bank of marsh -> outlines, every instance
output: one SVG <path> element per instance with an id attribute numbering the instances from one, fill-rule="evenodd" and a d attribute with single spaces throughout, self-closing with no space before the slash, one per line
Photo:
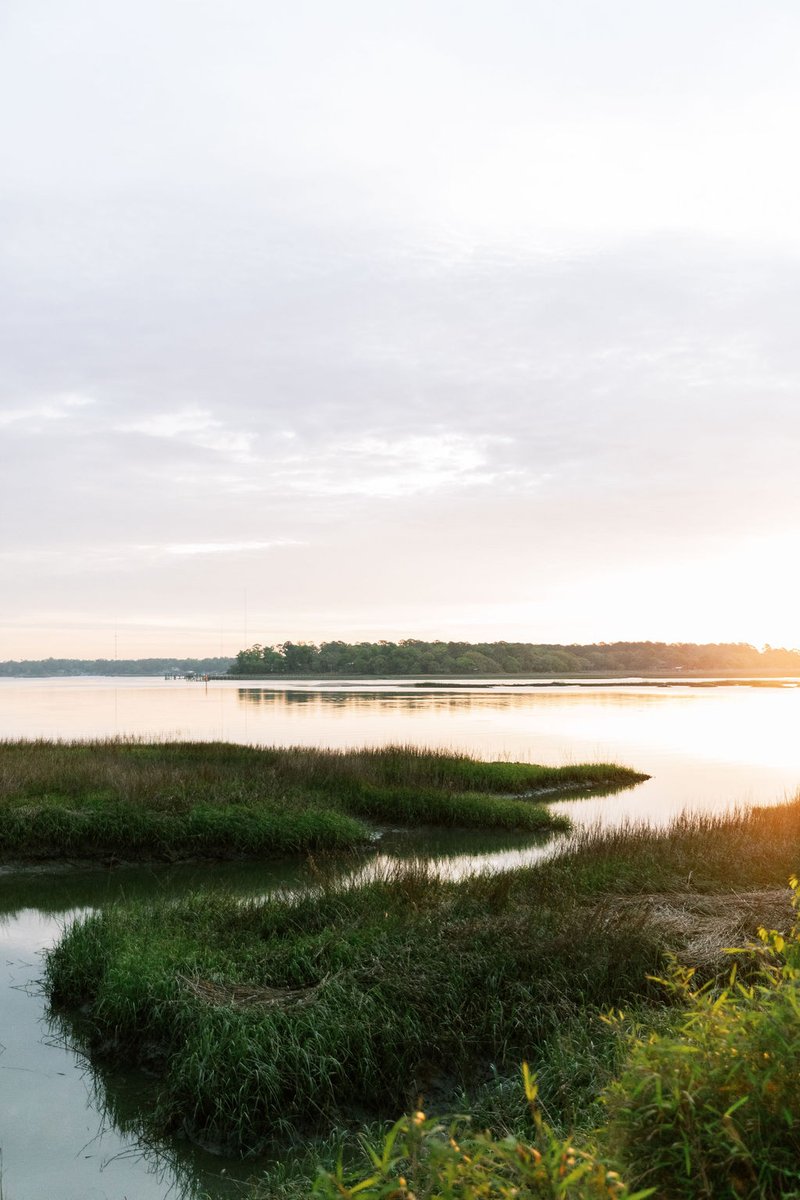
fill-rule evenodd
<path id="1" fill-rule="evenodd" d="M 713 819 L 684 820 L 661 832 L 642 829 L 584 835 L 557 857 L 529 868 L 451 882 L 420 866 L 398 867 L 384 877 L 343 889 L 317 880 L 305 893 L 246 902 L 203 894 L 175 904 L 117 906 L 76 922 L 47 958 L 47 986 L 53 1002 L 64 1011 L 85 1010 L 81 1034 L 87 1046 L 118 1061 L 145 1062 L 160 1073 L 157 1099 L 145 1123 L 161 1133 L 183 1127 L 199 1139 L 249 1152 L 276 1136 L 400 1110 L 420 1093 L 451 1103 L 459 1088 L 473 1094 L 496 1072 L 509 1073 L 524 1056 L 536 1065 L 567 1029 L 584 1033 L 607 1007 L 652 1003 L 659 989 L 647 977 L 662 970 L 667 951 L 691 955 L 699 903 L 708 929 L 702 968 L 712 978 L 724 947 L 789 909 L 785 882 L 800 857 L 800 803 Z M 566 1110 L 565 1088 L 573 1087 L 573 1105 L 587 1103 L 588 1092 L 560 1080 L 549 1098 Z M 594 1081 L 598 1053 L 583 1048 Z M 667 920 L 656 891 L 674 901 Z M 750 903 L 741 893 L 762 888 Z"/>
<path id="2" fill-rule="evenodd" d="M 660 966 L 659 946 L 629 912 L 593 911 L 569 903 L 530 906 L 517 886 L 505 877 L 446 884 L 422 868 L 403 867 L 391 877 L 344 890 L 318 888 L 305 895 L 249 902 L 202 894 L 175 905 L 121 905 L 76 923 L 48 957 L 47 978 L 52 999 L 61 1007 L 89 1009 L 83 1031 L 90 1047 L 125 1061 L 144 1063 L 161 1073 L 151 1125 L 159 1133 L 185 1128 L 200 1141 L 250 1153 L 280 1135 L 323 1129 L 341 1117 L 387 1115 L 420 1093 L 430 1094 L 483 1079 L 491 1063 L 506 1068 L 580 1005 L 609 1006 L 646 990 L 645 976 Z"/>
<path id="3" fill-rule="evenodd" d="M 279 856 L 303 851 L 351 849 L 368 841 L 371 826 L 388 823 L 541 832 L 567 829 L 568 819 L 551 811 L 541 800 L 625 788 L 647 777 L 623 767 L 599 763 L 555 768 L 522 763 L 485 762 L 466 756 L 406 747 L 345 751 L 298 748 L 261 748 L 223 743 L 142 742 L 131 739 L 83 742 L 21 741 L 0 743 L 0 858 L 18 860 L 95 858 L 129 860 Z"/>

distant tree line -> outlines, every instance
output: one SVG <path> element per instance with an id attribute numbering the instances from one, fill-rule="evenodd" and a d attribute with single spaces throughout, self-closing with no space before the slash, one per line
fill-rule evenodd
<path id="1" fill-rule="evenodd" d="M 170 673 L 225 674 L 234 662 L 230 657 L 213 657 L 209 658 L 154 658 L 113 660 L 109 659 L 90 660 L 49 658 L 41 660 L 0 661 L 0 677 L 107 676 L 143 676 L 162 675 Z"/>
<path id="2" fill-rule="evenodd" d="M 745 643 L 706 644 L 643 642 L 623 642 L 582 645 L 537 644 L 504 642 L 482 643 L 406 640 L 398 642 L 325 642 L 320 645 L 287 641 L 270 647 L 257 644 L 239 652 L 229 671 L 234 676 L 295 675 L 490 675 L 550 673 L 609 673 L 712 672 L 716 671 L 800 673 L 800 650 L 775 649 L 767 645 L 761 650 Z"/>

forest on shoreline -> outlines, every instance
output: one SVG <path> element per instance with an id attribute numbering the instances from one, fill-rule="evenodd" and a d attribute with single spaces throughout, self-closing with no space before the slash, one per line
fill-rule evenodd
<path id="1" fill-rule="evenodd" d="M 504 642 L 478 643 L 410 640 L 351 643 L 334 641 L 318 644 L 286 642 L 271 646 L 255 645 L 239 652 L 229 672 L 231 676 L 298 675 L 478 675 L 623 673 L 650 674 L 677 672 L 747 672 L 756 675 L 767 673 L 800 674 L 800 650 L 779 649 L 766 646 L 760 650 L 746 643 L 701 644 L 650 642 L 626 642 L 560 645 Z"/>
<path id="2" fill-rule="evenodd" d="M 0 677 L 31 678 L 93 676 L 149 676 L 175 674 L 219 675 L 228 671 L 234 661 L 229 657 L 189 658 L 98 659 L 52 658 L 37 660 L 8 660 L 0 662 Z"/>
<path id="3" fill-rule="evenodd" d="M 31 678 L 93 676 L 151 676 L 177 674 L 242 677 L 322 675 L 329 676 L 471 675 L 475 676 L 600 674 L 745 673 L 755 676 L 774 674 L 800 675 L 800 650 L 764 646 L 761 650 L 747 643 L 712 643 L 621 642 L 567 645 L 505 642 L 477 643 L 407 639 L 396 642 L 387 641 L 348 643 L 341 640 L 317 643 L 288 641 L 268 646 L 256 644 L 239 652 L 236 657 L 111 659 L 48 658 L 39 660 L 8 660 L 0 662 L 0 677 Z"/>

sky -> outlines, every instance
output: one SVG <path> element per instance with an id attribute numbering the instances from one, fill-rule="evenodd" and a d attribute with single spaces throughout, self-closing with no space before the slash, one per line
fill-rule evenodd
<path id="1" fill-rule="evenodd" d="M 800 159 L 800 6 L 792 0 L 419 0 L 225 0 L 0 0 L 0 658 L 232 654 L 254 642 L 430 638 L 571 643 L 605 640 L 734 641 L 797 647 L 800 573 Z"/>

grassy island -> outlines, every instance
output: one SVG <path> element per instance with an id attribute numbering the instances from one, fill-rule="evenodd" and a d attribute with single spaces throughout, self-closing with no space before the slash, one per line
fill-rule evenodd
<path id="1" fill-rule="evenodd" d="M 515 1130 L 526 1117 L 517 1080 L 519 1062 L 525 1058 L 539 1077 L 543 1110 L 565 1133 L 598 1121 L 597 1096 L 618 1071 L 626 1046 L 601 1015 L 623 1007 L 639 1030 L 670 1031 L 682 1010 L 683 995 L 666 993 L 652 975 L 667 973 L 673 953 L 713 989 L 731 970 L 724 948 L 755 936 L 762 923 L 785 929 L 792 919 L 787 881 L 800 857 L 800 802 L 721 818 L 683 819 L 662 832 L 637 828 L 606 835 L 585 833 L 550 861 L 501 874 L 447 882 L 420 867 L 400 867 L 383 878 L 341 889 L 318 882 L 303 893 L 244 902 L 207 893 L 170 904 L 123 904 L 76 921 L 47 957 L 47 987 L 53 1003 L 65 1013 L 83 1013 L 75 1029 L 84 1045 L 110 1062 L 144 1063 L 159 1074 L 157 1099 L 142 1121 L 152 1135 L 183 1129 L 198 1141 L 251 1152 L 275 1140 L 389 1116 L 421 1103 L 435 1112 L 473 1111 L 480 1128 Z M 725 1100 L 718 1117 L 740 1096 L 737 1092 Z M 754 977 L 743 959 L 740 979 Z"/>
<path id="2" fill-rule="evenodd" d="M 47 976 L 52 1001 L 68 1010 L 89 1009 L 84 1031 L 89 1048 L 162 1072 L 153 1126 L 159 1134 L 186 1128 L 195 1140 L 244 1152 L 256 1151 L 283 1136 L 325 1131 L 339 1119 L 384 1117 L 416 1100 L 485 1078 L 491 1062 L 507 1069 L 534 1045 L 549 1037 L 577 1004 L 603 1008 L 649 990 L 644 977 L 662 965 L 658 941 L 629 910 L 595 912 L 563 898 L 534 901 L 524 874 L 446 884 L 421 869 L 405 867 L 386 879 L 343 890 L 314 889 L 303 896 L 249 902 L 204 894 L 169 905 L 134 904 L 112 908 L 75 923 L 48 959 Z"/>
<path id="3" fill-rule="evenodd" d="M 225 743 L 191 743 L 106 740 L 89 742 L 19 741 L 0 744 L 0 860 L 98 859 L 105 861 L 174 861 L 190 858 L 274 857 L 318 850 L 343 851 L 365 843 L 376 824 L 422 825 L 532 832 L 563 830 L 570 824 L 541 800 L 619 789 L 647 778 L 624 767 L 596 764 L 553 768 L 521 763 L 480 761 L 467 756 L 403 747 L 352 751 L 258 748 Z"/>

